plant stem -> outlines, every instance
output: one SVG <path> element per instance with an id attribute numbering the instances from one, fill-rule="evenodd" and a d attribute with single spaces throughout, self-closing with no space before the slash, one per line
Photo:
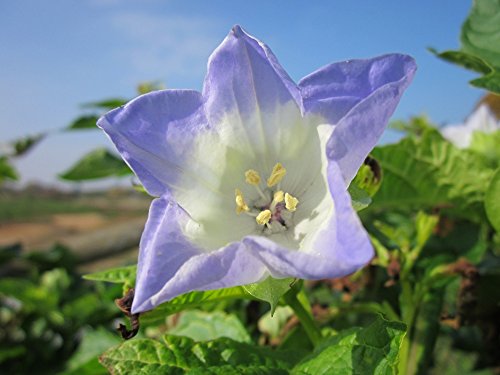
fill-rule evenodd
<path id="1" fill-rule="evenodd" d="M 284 295 L 284 299 L 287 304 L 291 307 L 298 318 L 307 335 L 314 346 L 315 346 L 321 341 L 322 337 L 321 333 L 315 322 L 311 313 L 307 310 L 303 304 L 297 297 L 298 294 L 292 290 Z"/>

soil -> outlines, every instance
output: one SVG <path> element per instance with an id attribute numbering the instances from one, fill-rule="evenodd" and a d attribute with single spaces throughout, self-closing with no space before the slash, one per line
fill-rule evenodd
<path id="1" fill-rule="evenodd" d="M 133 219 L 129 216 L 115 217 L 111 218 L 97 213 L 82 213 L 72 214 L 58 214 L 52 215 L 42 220 L 22 222 L 4 223 L 0 223 L 0 247 L 16 243 L 20 243 L 25 251 L 39 250 L 48 247 L 61 240 L 73 235 L 88 233 L 92 231 L 109 227 Z"/>

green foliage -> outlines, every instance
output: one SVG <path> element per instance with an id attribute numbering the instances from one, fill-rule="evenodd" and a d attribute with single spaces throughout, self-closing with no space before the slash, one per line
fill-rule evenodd
<path id="1" fill-rule="evenodd" d="M 384 172 L 384 182 L 374 199 L 370 209 L 427 208 L 439 208 L 450 211 L 468 218 L 476 218 L 484 216 L 484 210 L 482 206 L 487 186 L 492 174 L 492 170 L 484 165 L 480 159 L 469 152 L 455 148 L 452 144 L 443 139 L 441 135 L 434 129 L 427 129 L 421 136 L 410 135 L 398 143 L 375 148 L 373 154 L 380 164 Z"/>
<path id="2" fill-rule="evenodd" d="M 492 133 L 488 133 L 480 131 L 475 131 L 472 135 L 472 139 L 468 149 L 483 158 L 485 165 L 494 169 L 500 166 L 500 130 Z"/>
<path id="3" fill-rule="evenodd" d="M 67 130 L 78 130 L 93 129 L 97 129 L 97 128 L 96 124 L 99 117 L 98 115 L 85 115 L 78 118 L 71 123 L 66 129 Z"/>
<path id="4" fill-rule="evenodd" d="M 8 159 L 6 158 L 8 157 L 0 157 L 0 184 L 6 180 L 17 180 L 18 178 L 17 172 L 15 170 L 10 164 Z"/>
<path id="5" fill-rule="evenodd" d="M 184 310 L 193 309 L 198 307 L 233 299 L 239 299 L 248 298 L 248 295 L 242 287 L 234 287 L 230 288 L 207 291 L 199 291 L 187 293 L 179 296 L 158 306 L 158 307 L 151 311 L 141 315 L 141 322 L 144 324 L 152 324 L 164 322 L 166 317 L 173 314 Z"/>
<path id="6" fill-rule="evenodd" d="M 76 275 L 71 261 L 63 248 L 57 247 L 49 251 L 34 255 L 25 255 L 20 251 L 9 250 L 8 256 L 3 256 L 2 271 L 9 270 L 14 265 L 23 271 L 14 276 L 2 277 L 0 281 L 0 331 L 2 338 L 0 345 L 0 373 L 25 374 L 29 373 L 46 374 L 56 373 L 64 368 L 66 362 L 78 346 L 79 342 L 78 334 L 83 326 L 90 327 L 110 322 L 116 315 L 116 311 L 111 301 L 119 291 L 101 288 L 97 290 L 90 285 L 81 283 L 80 278 Z M 101 345 L 94 343 L 99 350 L 103 350 L 104 341 Z M 74 373 L 85 373 L 79 370 Z"/>
<path id="7" fill-rule="evenodd" d="M 90 108 L 106 110 L 111 110 L 119 107 L 125 105 L 128 101 L 127 99 L 119 98 L 108 98 L 110 99 L 105 99 L 100 101 L 94 102 L 86 103 L 81 106 L 84 108 Z"/>
<path id="8" fill-rule="evenodd" d="M 84 275 L 83 278 L 87 280 L 100 281 L 115 283 L 124 284 L 124 288 L 130 288 L 134 286 L 137 269 L 136 265 L 131 266 L 121 267 L 116 268 L 108 269 L 104 271 Z"/>
<path id="9" fill-rule="evenodd" d="M 196 341 L 205 341 L 214 340 L 221 337 L 225 337 L 240 342 L 250 342 L 251 340 L 249 335 L 239 319 L 236 316 L 219 311 L 210 312 L 210 313 L 194 310 L 192 311 L 186 311 L 181 314 L 175 326 L 169 330 L 169 334 L 188 337 Z"/>
<path id="10" fill-rule="evenodd" d="M 13 142 L 14 153 L 15 154 L 11 156 L 19 156 L 24 154 L 30 150 L 42 140 L 45 138 L 46 134 L 41 133 L 43 134 L 39 134 L 32 136 L 27 136 L 17 140 Z"/>
<path id="11" fill-rule="evenodd" d="M 473 2 L 473 7 L 461 30 L 461 50 L 457 51 L 446 51 L 439 53 L 433 49 L 429 50 L 436 55 L 445 60 L 482 74 L 482 77 L 475 79 L 470 82 L 473 86 L 486 89 L 500 94 L 500 0 L 478 0 Z"/>
<path id="12" fill-rule="evenodd" d="M 273 314 L 280 299 L 283 295 L 289 291 L 291 287 L 295 280 L 291 278 L 283 279 L 277 279 L 269 277 L 260 283 L 256 283 L 243 286 L 246 292 L 252 296 L 258 299 L 269 303 L 271 308 L 271 314 Z"/>
<path id="13" fill-rule="evenodd" d="M 101 363 L 111 372 L 118 375 L 133 374 L 157 374 L 161 373 L 180 374 L 288 374 L 287 370 L 295 364 L 300 356 L 296 352 L 284 351 L 274 351 L 270 349 L 239 342 L 226 338 L 220 338 L 216 340 L 205 342 L 196 342 L 190 338 L 171 336 L 163 336 L 163 342 L 145 339 L 139 339 L 128 341 L 105 352 L 100 358 Z"/>
<path id="14" fill-rule="evenodd" d="M 490 183 L 486 193 L 485 202 L 484 202 L 487 215 L 489 220 L 496 231 L 500 233 L 500 167 L 496 172 Z"/>
<path id="15" fill-rule="evenodd" d="M 404 324 L 397 322 L 391 322 L 379 317 L 366 328 L 353 328 L 327 339 L 310 355 L 305 358 L 293 369 L 292 374 L 309 374 L 313 375 L 326 374 L 374 374 L 378 375 L 387 374 L 396 374 L 398 355 L 406 329 Z"/>
<path id="16" fill-rule="evenodd" d="M 99 363 L 98 358 L 104 351 L 111 347 L 120 343 L 121 339 L 114 333 L 108 331 L 101 327 L 100 327 L 95 330 L 87 329 L 84 332 L 80 345 L 72 357 L 68 360 L 66 369 L 62 375 L 104 375 L 108 373 Z"/>
<path id="17" fill-rule="evenodd" d="M 141 95 L 154 91 L 162 90 L 165 89 L 165 85 L 160 81 L 148 81 L 140 83 L 137 87 L 137 91 L 139 95 Z"/>
<path id="18" fill-rule="evenodd" d="M 482 0 L 473 2 L 473 6 L 469 15 L 462 27 L 461 36 L 462 49 L 466 52 L 481 58 L 496 68 L 500 68 L 500 47 L 499 43 L 500 21 L 500 0 Z"/>
<path id="19" fill-rule="evenodd" d="M 364 163 L 360 168 L 348 189 L 352 202 L 353 206 L 356 211 L 360 211 L 369 206 L 372 202 L 372 198 L 376 193 L 380 187 L 382 180 L 382 172 L 378 163 L 376 160 L 369 156 L 365 159 Z"/>
<path id="20" fill-rule="evenodd" d="M 67 171 L 59 176 L 63 179 L 73 181 L 80 181 L 98 179 L 108 177 L 116 176 L 118 177 L 128 175 L 132 173 L 126 164 L 122 160 L 105 149 L 100 148 L 91 152 L 85 156 Z"/>

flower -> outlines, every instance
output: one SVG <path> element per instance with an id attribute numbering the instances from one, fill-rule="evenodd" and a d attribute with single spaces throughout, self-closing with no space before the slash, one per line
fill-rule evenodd
<path id="1" fill-rule="evenodd" d="M 294 83 L 266 45 L 235 26 L 210 58 L 202 93 L 189 90 L 163 90 L 144 95 L 102 117 L 97 123 L 107 134 L 150 194 L 159 197 L 153 201 L 141 241 L 133 313 L 146 311 L 180 294 L 195 290 L 208 290 L 259 282 L 270 275 L 277 278 L 321 279 L 348 275 L 369 262 L 374 254 L 369 238 L 352 207 L 347 187 L 370 150 L 374 147 L 416 69 L 414 60 L 409 56 L 394 54 L 367 60 L 354 60 L 328 65 Z"/>
<path id="2" fill-rule="evenodd" d="M 468 148 L 471 144 L 474 132 L 478 132 L 491 133 L 500 129 L 500 122 L 489 108 L 487 104 L 480 104 L 470 115 L 466 120 L 464 124 L 456 125 L 449 125 L 442 128 L 441 131 L 443 137 L 459 148 Z"/>

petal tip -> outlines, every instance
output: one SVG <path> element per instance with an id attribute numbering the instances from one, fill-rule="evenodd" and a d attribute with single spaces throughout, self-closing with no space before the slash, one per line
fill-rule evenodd
<path id="1" fill-rule="evenodd" d="M 232 27 L 231 32 L 235 37 L 240 37 L 244 35 L 245 33 L 243 29 L 242 29 L 240 25 L 237 24 Z"/>

